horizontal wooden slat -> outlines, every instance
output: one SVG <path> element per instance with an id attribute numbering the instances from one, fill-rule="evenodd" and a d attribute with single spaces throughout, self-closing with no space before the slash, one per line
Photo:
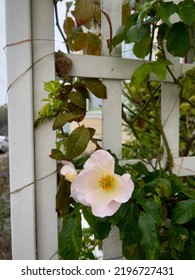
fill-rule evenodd
<path id="1" fill-rule="evenodd" d="M 67 54 L 67 57 L 71 59 L 73 64 L 72 70 L 70 74 L 71 76 L 84 77 L 100 78 L 116 80 L 126 80 L 130 79 L 134 71 L 145 62 L 143 60 L 127 59 L 117 57 L 107 56 L 97 56 L 87 55 L 71 54 Z M 172 77 L 167 73 L 167 77 L 166 81 L 171 82 L 173 81 Z M 159 81 L 159 78 L 155 75 L 152 74 L 151 77 L 152 80 Z"/>
<path id="2" fill-rule="evenodd" d="M 173 160 L 174 164 L 173 165 L 173 173 L 177 175 L 178 176 L 194 176 L 195 174 L 195 166 L 194 161 L 195 163 L 195 157 L 193 156 L 191 157 L 174 157 Z M 134 164 L 141 160 L 135 159 L 131 160 L 122 160 L 121 159 L 120 164 L 124 165 L 127 164 Z M 145 160 L 144 163 L 150 172 L 152 169 L 151 165 L 145 163 Z M 155 158 L 154 161 L 155 163 Z"/>

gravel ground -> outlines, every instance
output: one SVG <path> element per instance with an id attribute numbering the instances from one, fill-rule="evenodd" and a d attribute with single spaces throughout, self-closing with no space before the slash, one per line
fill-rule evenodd
<path id="1" fill-rule="evenodd" d="M 0 260 L 7 260 L 11 259 L 11 237 L 10 218 L 10 207 L 9 186 L 9 158 L 8 153 L 4 154 L 0 154 Z"/>

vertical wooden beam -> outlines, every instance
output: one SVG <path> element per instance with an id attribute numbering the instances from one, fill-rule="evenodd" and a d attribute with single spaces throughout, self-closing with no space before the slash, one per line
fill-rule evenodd
<path id="1" fill-rule="evenodd" d="M 179 90 L 177 84 L 173 83 L 162 82 L 161 103 L 161 123 L 162 123 L 166 138 L 173 157 L 178 157 L 179 155 L 179 104 L 180 106 L 179 99 Z M 181 73 L 180 58 L 176 57 L 174 57 L 167 52 L 166 54 L 166 58 L 170 60 L 173 64 L 169 67 L 176 79 L 181 75 Z M 178 21 L 179 19 L 177 15 L 173 14 L 171 18 L 171 22 L 173 23 Z M 177 4 L 182 0 L 175 0 L 173 1 L 176 5 Z M 165 152 L 165 163 L 167 158 L 166 151 Z M 163 140 L 162 143 L 163 145 Z"/>
<path id="2" fill-rule="evenodd" d="M 121 155 L 122 130 L 121 107 L 121 81 L 117 80 L 108 80 L 104 79 L 103 82 L 107 89 L 107 99 L 103 100 L 102 111 L 103 112 L 102 121 L 103 149 L 111 149 L 117 156 Z M 122 248 L 121 243 L 119 239 L 119 234 L 118 230 L 115 226 L 110 233 L 109 237 L 104 241 L 103 248 L 103 255 L 104 259 L 112 259 L 121 258 L 122 254 Z M 122 9 L 122 0 L 117 0 L 113 2 L 112 0 L 101 0 L 102 7 L 100 8 L 109 15 L 111 21 L 113 34 L 115 34 L 117 28 L 121 25 Z M 101 28 L 102 40 L 102 55 L 109 56 L 109 50 L 107 45 L 107 41 L 110 37 L 110 33 L 109 24 L 105 16 L 102 14 Z M 113 52 L 112 56 L 121 56 L 121 51 L 120 47 Z"/>
<path id="3" fill-rule="evenodd" d="M 55 211 L 56 179 L 56 162 L 49 157 L 51 149 L 55 147 L 55 132 L 52 133 L 52 128 L 51 123 L 48 122 L 35 129 L 35 160 L 36 182 L 36 201 L 37 223 L 37 249 L 38 259 L 57 259 L 58 241 L 58 225 L 57 215 Z M 32 0 L 32 27 L 33 39 L 33 62 L 35 63 L 33 69 L 34 93 L 34 110 L 35 120 L 38 116 L 39 109 L 45 104 L 40 101 L 48 95 L 44 92 L 44 82 L 50 81 L 55 79 L 54 52 L 54 13 L 53 0 Z"/>
<path id="4" fill-rule="evenodd" d="M 162 86 L 161 99 L 161 121 L 166 138 L 173 157 L 178 157 L 179 155 L 179 94 L 178 87 L 176 84 L 163 82 Z M 165 156 L 166 158 L 166 154 L 165 152 Z"/>
<path id="5" fill-rule="evenodd" d="M 110 149 L 114 152 L 119 156 L 121 155 L 122 130 L 121 111 L 121 99 L 122 101 L 121 92 L 121 80 L 108 80 L 104 79 L 103 82 L 107 89 L 107 99 L 103 101 L 103 115 L 102 119 L 103 141 L 103 149 Z M 101 9 L 108 14 L 110 18 L 112 26 L 112 31 L 114 35 L 117 29 L 121 25 L 122 9 L 122 0 L 113 1 L 109 0 L 103 0 Z M 109 24 L 105 16 L 102 14 L 101 28 L 102 40 L 102 56 L 109 56 L 109 50 L 107 45 L 107 41 L 110 37 L 110 31 Z M 112 54 L 112 56 L 121 56 L 121 47 L 117 47 Z"/>
<path id="6" fill-rule="evenodd" d="M 28 260 L 36 259 L 36 245 L 35 222 L 35 206 L 34 183 L 34 155 L 33 132 L 33 114 L 32 79 L 32 72 L 31 68 L 32 64 L 31 41 L 21 42 L 31 38 L 31 11 L 30 0 L 6 0 L 6 44 L 18 43 L 6 48 L 7 58 L 7 80 L 9 88 L 8 93 L 8 109 L 9 131 L 9 153 L 10 171 L 11 213 L 12 250 L 12 258 L 15 260 Z"/>

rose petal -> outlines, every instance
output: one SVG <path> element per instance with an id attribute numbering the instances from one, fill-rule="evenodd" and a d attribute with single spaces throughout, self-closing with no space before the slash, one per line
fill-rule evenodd
<path id="1" fill-rule="evenodd" d="M 119 203 L 115 201 L 112 201 L 108 204 L 102 205 L 102 207 L 99 207 L 99 204 L 95 204 L 91 205 L 92 212 L 95 216 L 103 218 L 104 217 L 108 216 L 112 216 L 119 208 L 121 204 L 122 203 Z"/>
<path id="2" fill-rule="evenodd" d="M 117 177 L 119 184 L 116 189 L 115 191 L 115 195 L 113 192 L 113 200 L 117 201 L 118 202 L 123 203 L 129 200 L 131 196 L 134 189 L 134 184 L 129 174 L 125 174 L 121 176 L 120 176 L 116 174 L 114 175 Z"/>
<path id="3" fill-rule="evenodd" d="M 115 163 L 113 157 L 106 151 L 102 150 L 98 150 L 94 152 L 86 162 L 84 166 L 84 170 L 85 169 L 97 168 L 98 166 L 101 167 L 101 168 L 111 172 L 114 172 L 114 167 Z"/>
<path id="4" fill-rule="evenodd" d="M 73 164 L 69 162 L 71 164 L 68 164 L 64 165 L 60 171 L 60 172 L 68 181 L 72 182 L 76 179 L 77 175 L 77 173 L 76 169 L 75 169 Z"/>
<path id="5" fill-rule="evenodd" d="M 132 194 L 134 187 L 134 185 L 129 174 L 125 174 L 121 176 L 114 173 L 114 168 L 115 162 L 113 157 L 107 152 L 103 150 L 98 150 L 92 154 L 90 158 L 85 162 L 84 168 L 77 177 L 75 181 L 71 185 L 71 196 L 78 202 L 91 207 L 93 214 L 100 217 L 110 216 L 114 214 L 119 208 L 122 203 L 128 201 Z"/>
<path id="6" fill-rule="evenodd" d="M 98 189 L 98 183 L 100 176 L 100 174 L 97 169 L 97 171 L 93 169 L 89 169 L 91 170 L 84 170 L 80 172 L 76 179 L 71 185 L 71 196 L 77 201 L 84 204 L 85 205 L 89 205 L 89 204 L 86 200 L 86 195 L 97 187 Z"/>

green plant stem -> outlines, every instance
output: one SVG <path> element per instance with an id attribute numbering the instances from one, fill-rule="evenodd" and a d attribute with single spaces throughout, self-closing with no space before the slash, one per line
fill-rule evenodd
<path id="1" fill-rule="evenodd" d="M 191 135 L 193 136 L 189 138 L 186 142 L 186 147 L 184 151 L 183 152 L 183 156 L 187 156 L 190 150 L 191 146 L 195 140 L 195 134 L 193 135 Z"/>
<path id="2" fill-rule="evenodd" d="M 167 69 L 169 73 L 173 79 L 176 84 L 178 84 L 178 80 L 175 76 L 171 70 L 169 66 L 166 66 Z M 163 47 L 163 45 L 161 49 L 164 59 L 168 59 L 166 57 L 165 51 Z"/>
<path id="3" fill-rule="evenodd" d="M 138 136 L 137 132 L 133 126 L 133 123 L 128 119 L 126 114 L 125 113 L 123 109 L 123 106 L 122 109 L 122 118 L 128 125 L 131 129 L 134 134 L 134 135 L 138 141 L 139 139 L 139 134 Z"/>
<path id="4" fill-rule="evenodd" d="M 152 34 L 150 48 L 150 52 L 149 59 L 151 62 L 152 59 L 153 45 L 155 30 L 156 26 L 154 23 L 152 26 Z"/>
<path id="5" fill-rule="evenodd" d="M 56 25 L 66 45 L 67 52 L 70 53 L 69 47 L 68 46 L 66 37 L 65 37 L 63 32 L 61 28 L 59 22 L 58 11 L 57 2 L 59 2 L 55 0 L 53 1 L 54 5 L 54 8 L 56 21 Z"/>
<path id="6" fill-rule="evenodd" d="M 134 123 L 140 116 L 145 110 L 148 106 L 151 100 L 151 98 L 149 98 L 140 111 L 133 120 L 132 122 Z M 152 94 L 154 96 L 155 93 L 160 89 L 161 85 L 159 85 Z"/>
<path id="7" fill-rule="evenodd" d="M 167 154 L 167 167 L 166 167 L 168 170 L 170 175 L 172 174 L 173 160 L 172 153 L 171 155 L 171 150 L 168 143 L 164 130 L 162 125 L 161 120 L 158 115 L 158 107 L 157 109 L 153 94 L 151 91 L 150 85 L 148 81 L 147 83 L 148 87 L 151 98 L 151 100 L 155 113 L 157 122 L 159 126 L 160 134 L 162 137 L 165 147 Z"/>

